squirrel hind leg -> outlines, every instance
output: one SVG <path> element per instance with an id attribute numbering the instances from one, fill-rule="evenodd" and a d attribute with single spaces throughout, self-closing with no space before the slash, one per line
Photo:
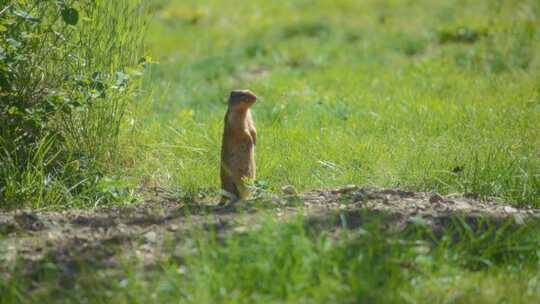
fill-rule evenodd
<path id="1" fill-rule="evenodd" d="M 221 190 L 221 199 L 218 205 L 221 206 L 222 206 L 226 205 L 228 201 L 232 204 L 238 202 L 240 199 L 240 197 L 234 193 L 232 193 L 226 190 L 222 189 Z"/>
<path id="2" fill-rule="evenodd" d="M 219 204 L 221 206 L 226 205 L 227 201 L 231 201 L 232 202 L 238 200 L 239 194 L 238 189 L 233 180 L 230 176 L 226 174 L 222 171 L 221 176 L 221 187 L 220 192 L 221 198 Z"/>

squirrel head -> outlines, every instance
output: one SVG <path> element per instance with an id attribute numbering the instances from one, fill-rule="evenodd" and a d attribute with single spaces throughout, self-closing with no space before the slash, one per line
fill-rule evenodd
<path id="1" fill-rule="evenodd" d="M 256 101 L 257 97 L 254 93 L 249 90 L 234 90 L 230 93 L 229 102 L 229 107 L 231 107 L 240 110 L 246 110 L 250 108 Z"/>

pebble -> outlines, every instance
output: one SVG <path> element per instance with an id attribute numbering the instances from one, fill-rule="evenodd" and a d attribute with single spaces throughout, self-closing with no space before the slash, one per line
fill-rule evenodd
<path id="1" fill-rule="evenodd" d="M 152 231 L 148 231 L 150 232 L 147 232 L 144 236 L 148 243 L 149 242 L 156 242 L 157 238 L 157 236 L 156 232 Z"/>
<path id="2" fill-rule="evenodd" d="M 513 215 L 515 223 L 518 225 L 523 225 L 525 222 L 523 216 L 521 214 L 517 214 L 517 213 Z"/>
<path id="3" fill-rule="evenodd" d="M 296 195 L 297 193 L 297 191 L 295 187 L 291 185 L 286 185 L 281 188 L 282 193 L 286 195 Z"/>
<path id="4" fill-rule="evenodd" d="M 350 192 L 354 191 L 358 189 L 358 186 L 354 185 L 348 185 L 342 188 L 336 189 L 331 191 L 331 193 L 336 194 L 341 194 Z"/>
<path id="5" fill-rule="evenodd" d="M 517 212 L 517 209 L 514 208 L 509 206 L 504 206 L 504 208 L 503 208 L 506 213 L 513 213 Z"/>
<path id="6" fill-rule="evenodd" d="M 438 193 L 434 193 L 430 196 L 429 201 L 432 204 L 439 202 L 443 202 L 444 200 L 444 198 L 440 195 Z"/>

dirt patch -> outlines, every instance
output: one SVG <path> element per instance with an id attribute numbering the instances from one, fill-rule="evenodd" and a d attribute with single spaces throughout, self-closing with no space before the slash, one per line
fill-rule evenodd
<path id="1" fill-rule="evenodd" d="M 513 220 L 516 226 L 540 218 L 540 209 L 517 209 L 494 199 L 481 200 L 461 195 L 442 196 L 435 193 L 411 192 L 388 189 L 362 188 L 353 186 L 330 190 L 317 190 L 297 195 L 287 191 L 288 195 L 252 201 L 230 207 L 219 207 L 212 203 L 187 203 L 178 201 L 154 191 L 147 193 L 146 203 L 118 208 L 102 209 L 89 211 L 73 210 L 62 212 L 22 211 L 0 213 L 0 272 L 7 276 L 16 269 L 29 277 L 37 277 L 52 264 L 59 272 L 64 284 L 69 285 L 82 266 L 108 270 L 118 268 L 124 259 L 135 256 L 141 260 L 144 267 L 152 267 L 156 261 L 166 258 L 182 259 L 181 250 L 164 250 L 176 246 L 183 246 L 189 242 L 192 231 L 211 231 L 221 235 L 229 233 L 242 233 L 257 226 L 257 222 L 263 212 L 284 222 L 300 213 L 304 215 L 306 225 L 316 226 L 322 229 L 354 229 L 361 226 L 366 219 L 375 216 L 383 218 L 389 229 L 399 230 L 412 223 L 420 223 L 442 229 L 453 218 L 461 217 L 468 222 Z"/>
<path id="2" fill-rule="evenodd" d="M 420 219 L 431 225 L 436 225 L 441 218 L 456 217 L 479 217 L 492 220 L 513 218 L 517 224 L 524 224 L 526 220 L 540 218 L 540 209 L 527 208 L 517 209 L 495 198 L 480 200 L 471 196 L 467 197 L 460 194 L 456 194 L 445 196 L 436 193 L 416 192 L 411 192 L 389 189 L 358 188 L 354 186 L 328 191 L 313 191 L 300 196 L 306 208 L 319 208 L 349 210 L 369 210 L 389 214 L 401 219 L 405 224 Z"/>

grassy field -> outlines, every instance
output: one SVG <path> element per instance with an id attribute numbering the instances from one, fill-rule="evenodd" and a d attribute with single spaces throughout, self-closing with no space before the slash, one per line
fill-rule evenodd
<path id="1" fill-rule="evenodd" d="M 218 194 L 219 149 L 226 98 L 232 88 L 250 88 L 260 96 L 260 102 L 253 108 L 259 135 L 257 149 L 258 179 L 272 190 L 291 184 L 302 190 L 354 183 L 447 193 L 460 192 L 502 197 L 518 205 L 539 205 L 540 60 L 540 4 L 534 1 L 387 1 L 291 1 L 286 3 L 201 1 L 165 1 L 155 5 L 155 17 L 150 26 L 148 38 L 149 51 L 159 63 L 148 74 L 146 89 L 152 96 L 135 104 L 124 138 L 129 143 L 128 176 L 144 177 L 146 184 L 180 188 L 192 195 L 200 193 Z"/>
<path id="2" fill-rule="evenodd" d="M 268 192 L 278 193 L 283 185 L 293 185 L 300 191 L 354 184 L 447 194 L 457 192 L 482 197 L 499 197 L 518 207 L 540 207 L 540 2 L 534 0 L 466 1 L 462 0 L 424 1 L 283 1 L 155 0 L 150 3 L 152 16 L 147 33 L 147 51 L 157 63 L 147 68 L 140 97 L 128 106 L 119 137 L 120 165 L 111 172 L 111 193 L 127 185 L 143 188 L 159 187 L 176 191 L 184 198 L 216 199 L 219 188 L 219 149 L 227 96 L 231 89 L 249 88 L 260 97 L 253 109 L 257 128 L 257 186 Z M 54 260 L 40 266 L 43 271 L 30 278 L 14 274 L 0 283 L 0 303 L 28 302 L 104 303 L 540 303 L 540 224 L 535 220 L 519 226 L 512 221 L 493 223 L 470 223 L 456 219 L 439 231 L 420 222 L 394 233 L 375 217 L 357 229 L 327 229 L 309 225 L 302 216 L 286 224 L 275 220 L 275 213 L 262 211 L 259 228 L 243 233 L 219 235 L 205 229 L 191 231 L 182 237 L 182 259 L 168 259 L 149 269 L 139 260 L 126 260 L 121 269 L 111 272 L 88 265 L 77 266 L 77 275 L 64 282 Z M 177 249 L 176 244 L 170 244 L 170 257 Z"/>

